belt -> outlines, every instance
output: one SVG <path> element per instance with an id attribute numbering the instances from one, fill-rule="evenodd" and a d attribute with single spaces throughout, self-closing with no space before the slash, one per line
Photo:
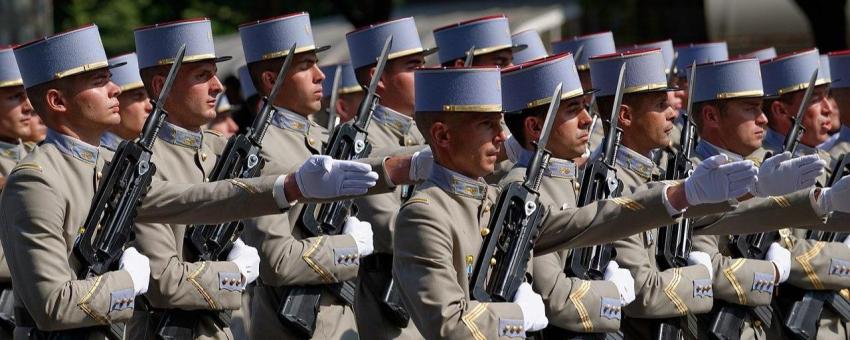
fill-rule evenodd
<path id="1" fill-rule="evenodd" d="M 377 253 L 361 258 L 360 266 L 365 270 L 370 271 L 385 272 L 390 273 L 392 270 L 393 255 L 384 253 Z"/>

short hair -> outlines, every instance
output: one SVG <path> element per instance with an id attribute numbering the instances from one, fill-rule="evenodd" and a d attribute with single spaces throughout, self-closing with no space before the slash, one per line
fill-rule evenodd
<path id="1" fill-rule="evenodd" d="M 283 58 L 274 58 L 272 59 L 262 60 L 249 63 L 247 65 L 252 82 L 258 93 L 261 93 L 262 89 L 262 74 L 268 71 L 277 74 L 282 66 L 285 59 Z M 267 95 L 266 93 L 261 95 Z"/>
<path id="2" fill-rule="evenodd" d="M 696 127 L 697 131 L 702 131 L 704 125 L 704 121 L 702 113 L 703 109 L 707 106 L 714 106 L 718 111 L 721 116 L 725 115 L 727 111 L 728 100 L 710 100 L 702 102 L 693 104 L 691 115 L 690 119 L 691 118 Z"/>
<path id="3" fill-rule="evenodd" d="M 355 77 L 358 83 L 362 86 L 368 86 L 371 80 L 370 72 L 371 68 L 375 67 L 376 65 L 375 63 L 367 65 L 356 68 L 355 71 Z M 390 62 L 388 59 L 388 63 Z"/>
<path id="4" fill-rule="evenodd" d="M 37 114 L 44 118 L 48 111 L 48 106 L 45 100 L 47 92 L 52 88 L 64 93 L 69 92 L 73 92 L 75 88 L 73 79 L 77 78 L 73 76 L 72 77 L 57 79 L 53 80 L 27 88 L 26 89 L 27 95 L 30 101 L 30 102 Z"/>
<path id="5" fill-rule="evenodd" d="M 548 105 L 542 105 L 536 107 L 524 109 L 516 113 L 505 114 L 504 117 L 505 124 L 516 140 L 520 142 L 521 145 L 525 145 L 530 142 L 525 132 L 525 120 L 530 117 L 544 118 L 548 111 Z"/>
<path id="6" fill-rule="evenodd" d="M 157 98 L 153 90 L 152 83 L 153 78 L 158 75 L 160 76 L 167 77 L 169 71 L 171 66 L 169 65 L 158 65 L 144 68 L 139 71 L 145 88 L 150 98 Z"/>
<path id="7" fill-rule="evenodd" d="M 444 112 L 435 111 L 437 112 L 414 112 L 414 120 L 420 132 L 428 144 L 432 144 L 432 139 L 430 134 L 430 130 L 434 123 L 440 121 L 444 121 Z"/>
<path id="8" fill-rule="evenodd" d="M 611 119 L 610 115 L 613 109 L 614 99 L 614 95 L 610 95 L 606 96 L 600 96 L 596 98 L 596 102 L 598 110 L 599 116 L 602 120 L 604 130 L 607 132 L 610 126 L 609 121 Z M 622 104 L 635 108 L 639 108 L 643 106 L 647 100 L 649 100 L 651 94 L 658 93 L 656 92 L 642 92 L 640 93 L 634 93 L 624 94 L 622 100 Z"/>

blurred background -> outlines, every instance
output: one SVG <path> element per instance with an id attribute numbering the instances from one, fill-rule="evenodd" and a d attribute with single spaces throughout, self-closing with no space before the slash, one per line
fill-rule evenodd
<path id="1" fill-rule="evenodd" d="M 330 45 L 335 47 L 320 56 L 325 64 L 347 59 L 346 32 L 358 27 L 399 17 L 415 16 L 424 46 L 434 46 L 433 29 L 444 25 L 491 14 L 504 13 L 510 18 L 512 30 L 536 29 L 547 42 L 573 36 L 612 29 L 618 46 L 671 38 L 676 43 L 726 40 L 732 56 L 773 45 L 780 53 L 815 46 L 823 53 L 847 48 L 847 0 L 563 0 L 559 1 L 537 0 L 508 1 L 502 0 L 473 1 L 457 0 L 139 0 L 124 1 L 104 0 L 0 0 L 0 44 L 16 44 L 93 22 L 98 24 L 107 52 L 112 55 L 134 50 L 133 29 L 144 25 L 186 18 L 207 17 L 212 20 L 217 54 L 233 56 L 233 60 L 219 65 L 219 75 L 228 87 L 229 92 L 239 85 L 232 75 L 244 61 L 237 29 L 240 23 L 300 11 L 310 12 L 317 45 Z"/>

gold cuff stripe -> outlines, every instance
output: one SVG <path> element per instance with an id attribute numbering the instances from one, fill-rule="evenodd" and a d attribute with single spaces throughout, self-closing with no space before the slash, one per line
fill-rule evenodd
<path id="1" fill-rule="evenodd" d="M 141 81 L 136 81 L 138 82 L 134 82 L 124 85 L 120 87 L 122 92 L 126 92 L 127 91 L 132 90 L 143 87 L 144 83 Z"/>
<path id="2" fill-rule="evenodd" d="M 738 303 L 742 305 L 747 305 L 747 296 L 742 287 L 740 283 L 737 279 L 735 273 L 737 271 L 746 263 L 745 259 L 741 258 L 735 260 L 732 265 L 724 269 L 723 273 L 726 278 L 730 283 L 734 290 L 738 298 Z"/>
<path id="3" fill-rule="evenodd" d="M 751 90 L 749 91 L 727 92 L 718 93 L 716 96 L 716 99 L 725 99 L 745 97 L 760 97 L 764 95 L 764 92 L 761 90 Z"/>
<path id="4" fill-rule="evenodd" d="M 472 335 L 475 340 L 486 340 L 486 337 L 475 322 L 475 321 L 486 309 L 486 303 L 480 303 L 471 310 L 466 314 L 462 317 L 462 321 L 470 331 Z"/>
<path id="5" fill-rule="evenodd" d="M 800 90 L 804 90 L 808 88 L 808 81 L 806 82 L 793 85 L 783 88 L 779 89 L 778 92 L 779 95 L 783 95 L 783 94 Z M 828 83 L 830 82 L 823 78 L 818 78 L 815 83 L 815 87 L 816 86 L 822 85 Z"/>
<path id="6" fill-rule="evenodd" d="M 312 259 L 312 255 L 317 251 L 324 241 L 326 237 L 324 236 L 320 236 L 317 241 L 311 244 L 310 248 L 302 255 L 302 259 L 307 263 L 309 267 L 315 271 L 325 283 L 334 283 L 335 281 L 331 274 L 316 262 Z"/>
<path id="7" fill-rule="evenodd" d="M 417 47 L 415 48 L 410 49 L 394 52 L 392 52 L 388 54 L 388 60 L 394 59 L 418 53 L 424 52 L 424 49 L 421 47 Z M 377 56 L 376 58 L 376 63 L 377 61 Z"/>
<path id="8" fill-rule="evenodd" d="M 572 99 L 570 98 L 576 97 L 584 93 L 583 89 L 579 88 L 570 91 L 562 93 L 561 100 Z M 527 108 L 531 108 L 547 104 L 551 102 L 552 97 L 547 97 L 532 101 L 527 104 Z"/>
<path id="9" fill-rule="evenodd" d="M 814 258 L 819 254 L 821 250 L 825 247 L 826 243 L 817 241 L 812 248 L 803 254 L 794 258 L 801 266 L 804 270 L 807 278 L 811 283 L 815 289 L 824 289 L 823 284 L 810 262 Z"/>
<path id="10" fill-rule="evenodd" d="M 655 83 L 645 84 L 629 87 L 624 89 L 623 93 L 626 94 L 637 92 L 656 90 L 660 89 L 667 88 L 668 84 L 665 82 L 661 83 Z"/>
<path id="11" fill-rule="evenodd" d="M 54 79 L 58 79 L 85 72 L 88 71 L 108 67 L 108 61 L 99 61 L 101 62 L 96 62 L 83 65 L 63 71 L 57 72 L 54 75 Z"/>
<path id="12" fill-rule="evenodd" d="M 289 50 L 287 49 L 285 50 L 272 52 L 264 54 L 261 57 L 262 60 L 265 60 L 277 58 L 284 57 L 288 54 Z M 310 46 L 298 47 L 295 50 L 295 54 L 296 54 L 316 49 L 314 45 L 308 45 Z"/>
<path id="13" fill-rule="evenodd" d="M 785 208 L 790 207 L 790 203 L 788 199 L 782 196 L 770 196 L 770 199 L 776 203 L 778 205 L 783 208 Z"/>
<path id="14" fill-rule="evenodd" d="M 204 299 L 208 304 L 211 309 L 219 309 L 219 308 L 216 302 L 210 295 L 197 279 L 197 277 L 201 275 L 207 266 L 208 262 L 204 261 L 199 267 L 188 276 L 187 280 L 194 285 Z"/>
<path id="15" fill-rule="evenodd" d="M 646 207 L 632 199 L 623 197 L 617 197 L 610 200 L 616 204 L 622 206 L 628 209 L 633 211 L 637 211 L 645 209 L 645 208 Z"/>
<path id="16" fill-rule="evenodd" d="M 251 194 L 257 194 L 258 190 L 254 187 L 248 184 L 236 179 L 230 179 L 229 182 L 238 187 L 241 188 L 247 192 Z"/>
<path id="17" fill-rule="evenodd" d="M 593 324 L 588 312 L 582 301 L 583 297 L 589 292 L 591 286 L 589 281 L 581 281 L 581 284 L 578 289 L 572 292 L 569 297 L 569 300 L 574 304 L 579 316 L 582 327 L 585 332 L 589 333 L 593 331 Z"/>
<path id="18" fill-rule="evenodd" d="M 216 57 L 214 53 L 210 53 L 208 54 L 190 55 L 184 56 L 183 61 L 184 63 L 197 61 L 202 60 L 211 59 L 215 59 Z M 165 58 L 167 59 L 162 59 L 158 61 L 158 65 L 166 65 L 174 63 L 174 58 Z"/>
<path id="19" fill-rule="evenodd" d="M 664 291 L 667 296 L 674 304 L 678 312 L 682 315 L 686 315 L 688 311 L 688 307 L 684 302 L 678 295 L 675 290 L 682 278 L 681 272 L 681 268 L 672 268 L 673 277 L 666 287 L 665 286 Z"/>
<path id="20" fill-rule="evenodd" d="M 359 92 L 363 91 L 362 87 L 358 85 L 354 85 L 354 86 L 343 87 L 338 89 L 338 94 L 347 94 Z"/>
<path id="21" fill-rule="evenodd" d="M 473 104 L 471 105 L 443 105 L 442 107 L 444 112 L 502 112 L 502 104 Z"/>
<path id="22" fill-rule="evenodd" d="M 3 81 L 0 81 L 0 87 L 5 87 L 18 86 L 23 85 L 23 83 L 22 79 L 19 78 L 19 79 Z"/>
<path id="23" fill-rule="evenodd" d="M 102 324 L 107 324 L 111 321 L 105 316 L 98 313 L 93 309 L 91 307 L 89 303 L 95 293 L 100 286 L 103 278 L 103 276 L 97 276 L 91 288 L 87 292 L 80 300 L 76 305 L 83 310 L 87 315 L 98 322 Z"/>

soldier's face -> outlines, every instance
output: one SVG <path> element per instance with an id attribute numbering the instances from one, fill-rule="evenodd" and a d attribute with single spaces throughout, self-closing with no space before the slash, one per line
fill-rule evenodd
<path id="1" fill-rule="evenodd" d="M 33 108 L 29 101 L 24 86 L 0 87 L 0 137 L 9 140 L 13 140 L 27 137 L 30 133 L 30 124 L 31 118 L 34 114 Z"/>
<path id="2" fill-rule="evenodd" d="M 589 129 L 592 122 L 591 118 L 584 106 L 585 100 L 581 97 L 562 102 L 555 118 L 551 137 L 546 148 L 552 152 L 553 157 L 564 159 L 572 159 L 581 156 L 584 152 L 589 139 L 590 132 Z M 542 128 L 542 120 L 539 128 Z"/>
<path id="3" fill-rule="evenodd" d="M 123 138 L 130 136 L 136 136 L 141 133 L 146 119 L 152 110 L 152 105 L 144 88 L 138 88 L 121 93 L 119 100 L 120 105 L 119 110 L 121 118 L 120 127 L 122 133 L 118 134 Z"/>
<path id="4" fill-rule="evenodd" d="M 667 101 L 667 93 L 663 91 L 640 94 L 630 101 L 630 110 L 627 119 L 623 120 L 624 115 L 621 114 L 621 125 L 624 130 L 624 143 L 635 151 L 644 152 L 652 149 L 666 147 L 670 142 L 669 134 L 673 127 L 673 121 L 677 115 Z"/>
<path id="5" fill-rule="evenodd" d="M 820 85 L 815 88 L 810 101 L 804 113 L 802 124 L 806 131 L 801 135 L 800 142 L 806 145 L 814 147 L 823 142 L 828 138 L 828 133 L 831 129 L 830 110 L 830 106 L 827 100 L 828 85 Z M 786 115 L 793 118 L 796 114 L 800 106 L 804 96 L 804 91 L 796 91 L 791 98 L 794 105 L 788 105 L 779 101 L 779 103 L 786 107 Z"/>
<path id="6" fill-rule="evenodd" d="M 501 125 L 501 113 L 458 113 L 460 119 L 450 120 L 447 140 L 448 156 L 452 169 L 472 178 L 482 177 L 488 175 L 494 171 L 498 156 L 503 143 L 506 138 Z"/>
<path id="7" fill-rule="evenodd" d="M 318 58 L 314 52 L 296 54 L 292 61 L 292 64 L 285 77 L 284 90 L 279 92 L 276 104 L 304 116 L 317 112 L 321 109 L 322 87 L 322 82 L 325 78 L 325 76 L 318 67 Z M 278 72 L 264 72 L 264 77 L 270 76 L 272 85 Z"/>
<path id="8" fill-rule="evenodd" d="M 506 49 L 479 55 L 474 57 L 473 66 L 499 66 L 497 67 L 505 68 L 513 65 L 513 54 L 511 49 Z"/>
<path id="9" fill-rule="evenodd" d="M 110 73 L 106 68 L 79 74 L 68 80 L 72 82 L 70 93 L 62 94 L 71 100 L 67 101 L 68 112 L 78 113 L 84 120 L 87 128 L 94 128 L 100 130 L 104 130 L 120 123 L 119 106 L 118 96 L 121 92 L 120 88 L 110 80 Z"/>
<path id="10" fill-rule="evenodd" d="M 727 100 L 721 109 L 716 107 L 712 117 L 704 120 L 707 127 L 713 128 L 720 132 L 716 135 L 722 140 L 721 145 L 733 152 L 745 156 L 750 154 L 762 146 L 767 119 L 762 110 L 762 98 L 749 98 L 747 99 L 739 99 Z"/>
<path id="11" fill-rule="evenodd" d="M 201 61 L 203 62 L 184 63 L 179 70 L 171 92 L 165 104 L 166 109 L 169 113 L 169 120 L 184 128 L 194 129 L 205 125 L 215 118 L 216 113 L 215 106 L 217 95 L 225 90 L 217 75 L 217 67 L 214 61 Z"/>
<path id="12" fill-rule="evenodd" d="M 420 53 L 391 60 L 387 64 L 378 86 L 382 104 L 394 110 L 412 117 L 415 102 L 414 71 L 424 65 L 424 56 Z"/>

